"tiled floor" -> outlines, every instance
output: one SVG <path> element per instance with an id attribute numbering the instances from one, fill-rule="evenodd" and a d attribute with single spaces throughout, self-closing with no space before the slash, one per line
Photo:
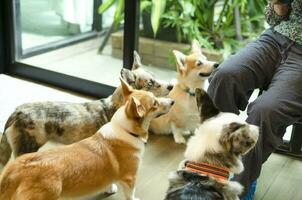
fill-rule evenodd
<path id="1" fill-rule="evenodd" d="M 169 172 L 177 168 L 179 162 L 183 157 L 184 145 L 178 145 L 174 143 L 172 137 L 166 136 L 151 136 L 145 152 L 144 159 L 138 176 L 137 195 L 141 200 L 156 200 L 163 199 L 168 184 L 167 177 Z M 255 200 L 302 200 L 302 192 L 301 188 L 302 178 L 302 162 L 282 155 L 273 154 L 264 165 L 261 176 L 258 182 Z M 37 101 L 62 101 L 81 102 L 90 100 L 90 98 L 63 91 L 61 90 L 40 85 L 24 80 L 17 79 L 6 75 L 0 75 L 0 130 L 3 130 L 4 124 L 7 118 L 16 106 L 26 102 Z M 116 194 L 106 199 L 110 200 L 118 200 L 123 199 L 120 191 Z M 51 144 L 47 144 L 43 149 L 55 147 Z M 91 198 L 95 200 L 100 198 Z"/>

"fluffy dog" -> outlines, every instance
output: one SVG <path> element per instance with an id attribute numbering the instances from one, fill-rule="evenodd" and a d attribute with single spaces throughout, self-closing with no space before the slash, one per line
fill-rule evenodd
<path id="1" fill-rule="evenodd" d="M 9 200 L 16 199 L 20 200 L 39 199 L 55 200 L 61 197 L 74 197 L 86 195 L 100 191 L 106 190 L 112 183 L 117 182 L 122 186 L 126 200 L 135 200 L 134 192 L 135 188 L 136 176 L 140 163 L 144 149 L 144 143 L 147 141 L 149 124 L 152 119 L 168 112 L 174 103 L 173 99 L 165 98 L 157 98 L 150 92 L 135 90 L 122 81 L 122 86 L 125 98 L 127 101 L 125 105 L 119 108 L 113 116 L 110 122 L 106 124 L 94 135 L 82 141 L 67 146 L 61 147 L 43 152 L 38 152 L 24 155 L 18 158 L 13 162 L 8 164 L 4 170 L 0 182 L 0 200 Z"/>
<path id="2" fill-rule="evenodd" d="M 205 81 L 214 69 L 214 68 L 218 67 L 218 64 L 212 61 L 208 61 L 206 57 L 202 53 L 201 48 L 198 42 L 195 39 L 192 43 L 192 50 L 191 54 L 187 56 L 178 51 L 174 50 L 173 52 L 175 56 L 176 60 L 178 73 L 177 78 L 177 82 L 167 97 L 174 99 L 176 103 L 168 114 L 156 119 L 151 122 L 150 128 L 151 132 L 158 134 L 169 134 L 173 133 L 174 139 L 176 143 L 185 143 L 186 141 L 183 135 L 188 135 L 196 129 L 199 122 L 199 117 L 195 97 L 195 88 L 203 88 Z"/>
<path id="3" fill-rule="evenodd" d="M 246 154 L 256 144 L 259 133 L 258 127 L 253 125 L 248 124 L 240 119 L 237 115 L 230 113 L 221 113 L 213 104 L 209 96 L 203 90 L 197 89 L 196 94 L 197 101 L 200 114 L 201 122 L 203 122 L 196 131 L 194 136 L 190 138 L 185 154 L 185 160 L 180 164 L 180 168 L 177 172 L 172 172 L 170 176 L 170 184 L 165 200 L 230 200 L 239 199 L 238 196 L 242 191 L 242 186 L 236 182 L 228 180 L 230 173 L 238 174 L 243 171 L 243 165 L 239 156 Z"/>
<path id="4" fill-rule="evenodd" d="M 92 135 L 103 125 L 108 122 L 119 107 L 124 104 L 124 100 L 121 87 L 118 87 L 113 94 L 107 98 L 89 102 L 83 103 L 51 102 L 31 103 L 24 104 L 18 107 L 10 116 L 6 123 L 4 134 L 1 140 L 0 147 L 0 169 L 8 162 L 12 151 L 15 157 L 23 154 L 37 151 L 43 145 L 49 140 L 53 140 L 65 144 L 70 144 L 79 141 Z M 155 94 L 155 96 L 166 96 L 173 87 L 173 86 L 167 83 L 158 80 L 150 73 L 142 69 L 139 55 L 134 51 L 134 62 L 132 71 L 123 68 L 120 75 L 135 89 L 139 89 L 149 91 Z"/>

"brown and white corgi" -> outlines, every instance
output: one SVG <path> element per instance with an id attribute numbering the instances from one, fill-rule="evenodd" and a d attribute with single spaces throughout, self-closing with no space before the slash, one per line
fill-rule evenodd
<path id="1" fill-rule="evenodd" d="M 192 50 L 191 54 L 187 56 L 180 52 L 175 50 L 173 52 L 175 56 L 178 73 L 177 78 L 177 82 L 171 91 L 167 96 L 175 100 L 175 104 L 171 110 L 168 114 L 156 119 L 151 122 L 150 129 L 153 133 L 160 134 L 169 134 L 173 133 L 174 139 L 176 143 L 185 143 L 184 135 L 188 135 L 196 129 L 199 123 L 199 115 L 196 102 L 195 95 L 195 88 L 203 88 L 206 80 L 214 69 L 218 67 L 218 64 L 212 61 L 208 61 L 206 57 L 202 53 L 201 48 L 199 44 L 196 40 L 193 40 L 192 45 Z"/>
<path id="2" fill-rule="evenodd" d="M 43 102 L 27 103 L 17 107 L 15 111 L 10 116 L 6 123 L 4 132 L 0 144 L 0 171 L 6 164 L 10 158 L 12 151 L 15 157 L 28 153 L 34 152 L 50 140 L 65 144 L 71 144 L 91 136 L 102 126 L 109 121 L 118 108 L 125 103 L 121 87 L 118 87 L 112 95 L 103 99 L 82 103 L 60 102 Z M 143 69 L 139 55 L 134 51 L 134 61 L 132 70 L 122 69 L 121 74 L 122 78 L 128 82 L 134 89 L 139 89 L 152 92 L 156 96 L 166 96 L 173 87 L 173 85 L 155 78 L 153 74 Z"/>
<path id="3" fill-rule="evenodd" d="M 132 89 L 128 84 L 121 79 L 124 96 L 126 100 L 126 104 L 120 107 L 113 116 L 110 122 L 106 124 L 94 135 L 86 139 L 76 143 L 43 152 L 30 153 L 19 157 L 5 167 L 0 180 L 0 200 L 8 200 L 19 199 L 17 200 L 40 199 L 54 200 L 63 197 L 73 197 L 88 195 L 100 191 L 104 191 L 114 183 L 120 183 L 127 200 L 131 200 L 138 199 L 134 196 L 136 177 L 137 173 L 148 136 L 148 130 L 151 120 L 168 112 L 174 103 L 172 99 L 155 97 L 153 93 L 145 91 Z"/>

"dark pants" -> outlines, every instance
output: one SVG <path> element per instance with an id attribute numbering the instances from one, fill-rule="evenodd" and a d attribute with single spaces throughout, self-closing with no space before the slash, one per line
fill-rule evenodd
<path id="1" fill-rule="evenodd" d="M 292 124 L 302 118 L 302 45 L 297 44 L 273 30 L 269 29 L 264 33 L 257 40 L 250 43 L 235 55 L 230 57 L 222 63 L 215 73 L 209 79 L 210 83 L 208 92 L 217 107 L 224 112 L 231 112 L 239 114 L 239 110 L 244 110 L 248 106 L 247 112 L 248 116 L 246 122 L 260 126 L 260 136 L 256 146 L 249 154 L 243 157 L 245 171 L 234 178 L 247 189 L 252 181 L 258 178 L 260 174 L 262 164 L 266 161 L 271 153 L 280 145 L 287 126 Z M 252 91 L 257 88 L 266 90 L 253 102 L 248 105 L 249 98 Z"/>

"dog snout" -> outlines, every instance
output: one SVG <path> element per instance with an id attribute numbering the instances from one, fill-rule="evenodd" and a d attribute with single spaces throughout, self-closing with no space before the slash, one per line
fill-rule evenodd
<path id="1" fill-rule="evenodd" d="M 171 84 L 170 83 L 167 87 L 167 88 L 170 92 L 173 88 L 173 85 Z"/>
<path id="2" fill-rule="evenodd" d="M 217 63 L 216 62 L 213 66 L 215 69 L 219 67 L 219 64 Z"/>
<path id="3" fill-rule="evenodd" d="M 175 101 L 174 100 L 170 98 L 162 97 L 163 98 L 159 98 L 160 105 L 161 104 L 164 106 L 169 107 L 173 105 L 174 105 Z"/>

